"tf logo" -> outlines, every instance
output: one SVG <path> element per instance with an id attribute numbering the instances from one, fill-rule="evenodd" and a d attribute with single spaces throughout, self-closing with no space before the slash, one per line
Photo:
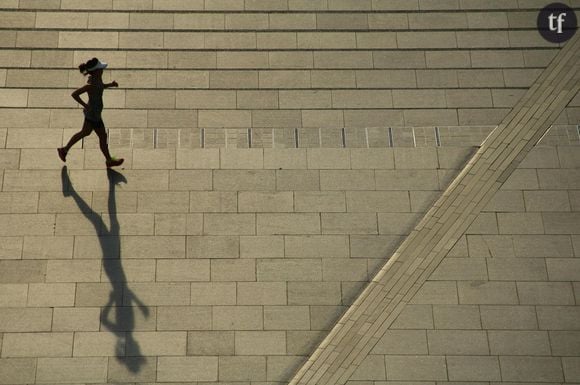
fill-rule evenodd
<path id="1" fill-rule="evenodd" d="M 562 43 L 570 39 L 575 34 L 577 27 L 577 19 L 573 9 L 566 5 L 561 3 L 552 3 L 543 8 L 538 15 L 537 22 L 538 29 L 541 35 L 548 41 L 554 43 Z"/>

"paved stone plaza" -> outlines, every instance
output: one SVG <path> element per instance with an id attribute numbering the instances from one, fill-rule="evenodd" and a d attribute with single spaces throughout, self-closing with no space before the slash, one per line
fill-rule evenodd
<path id="1" fill-rule="evenodd" d="M 417 385 L 580 384 L 580 100 L 578 96 L 578 35 L 568 46 L 548 43 L 536 32 L 536 14 L 548 2 L 527 0 L 0 0 L 0 384 L 115 384 L 280 385 L 284 384 Z M 71 149 L 65 166 L 55 153 L 82 125 L 82 112 L 69 95 L 86 81 L 75 67 L 95 56 L 109 63 L 103 80 L 119 82 L 120 88 L 105 90 L 104 118 L 113 155 L 126 159 L 122 167 L 107 171 L 94 134 Z M 441 242 L 422 230 L 456 229 Z M 541 134 L 542 118 L 553 127 L 537 146 L 534 128 Z M 490 165 L 497 175 L 479 178 L 483 165 Z M 564 1 L 578 12 L 579 2 Z"/>

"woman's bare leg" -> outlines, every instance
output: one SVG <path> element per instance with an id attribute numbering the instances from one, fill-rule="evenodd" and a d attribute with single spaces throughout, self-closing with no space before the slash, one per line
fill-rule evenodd
<path id="1" fill-rule="evenodd" d="M 101 127 L 97 127 L 94 129 L 99 139 L 99 145 L 101 150 L 107 161 L 110 161 L 112 158 L 109 151 L 108 144 L 108 139 L 105 127 L 103 126 Z"/>
<path id="2" fill-rule="evenodd" d="M 58 152 L 60 157 L 64 161 L 66 160 L 66 156 L 71 147 L 79 141 L 90 134 L 93 129 L 89 123 L 85 121 L 81 130 L 72 136 L 67 145 L 61 148 L 58 148 Z"/>

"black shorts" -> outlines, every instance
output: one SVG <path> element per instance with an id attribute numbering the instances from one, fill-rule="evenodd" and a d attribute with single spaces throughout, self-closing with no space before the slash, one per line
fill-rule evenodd
<path id="1" fill-rule="evenodd" d="M 97 129 L 105 129 L 105 127 L 104 123 L 102 119 L 96 119 L 90 118 L 85 116 L 85 122 L 87 122 L 92 128 Z"/>

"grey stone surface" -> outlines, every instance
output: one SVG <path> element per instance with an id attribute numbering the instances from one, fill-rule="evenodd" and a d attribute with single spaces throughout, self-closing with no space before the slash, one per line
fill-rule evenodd
<path id="1" fill-rule="evenodd" d="M 1 0 L 3 29 L 0 33 L 0 194 L 0 383 L 287 383 L 370 280 L 431 207 L 474 150 L 531 85 L 558 50 L 532 34 L 539 2 L 396 0 L 225 0 L 63 1 Z M 573 128 L 550 138 L 563 146 L 541 146 L 533 150 L 505 184 L 454 251 L 429 272 L 429 280 L 408 301 L 368 358 L 360 357 L 349 385 L 417 384 L 580 381 L 578 371 L 578 223 L 578 153 Z M 69 152 L 66 182 L 54 150 L 79 129 L 81 115 L 68 95 L 85 80 L 74 68 L 94 55 L 110 63 L 104 81 L 118 80 L 121 88 L 105 92 L 105 118 L 114 155 L 124 157 L 125 184 L 110 186 L 94 134 Z M 557 123 L 577 125 L 577 100 L 573 101 Z"/>

